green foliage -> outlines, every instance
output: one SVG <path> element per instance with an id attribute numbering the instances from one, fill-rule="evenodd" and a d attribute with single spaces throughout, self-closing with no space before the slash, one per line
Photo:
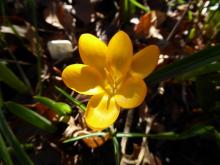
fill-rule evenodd
<path id="1" fill-rule="evenodd" d="M 213 134 L 217 132 L 218 132 L 213 126 L 209 125 L 205 125 L 201 124 L 200 126 L 199 124 L 193 126 L 187 130 L 180 133 L 176 133 L 172 131 L 168 132 L 164 132 L 155 134 L 134 133 L 122 133 L 118 132 L 112 135 L 112 137 L 120 138 L 124 137 L 133 138 L 138 138 L 147 137 L 152 139 L 165 140 L 182 140 L 195 137 L 198 136 L 203 136 L 209 134 Z M 70 138 L 64 141 L 63 142 L 63 143 L 67 143 L 72 142 L 86 138 L 96 136 L 105 136 L 110 133 L 106 132 L 94 132 L 96 133 L 92 133 L 85 135 L 83 135 L 75 137 Z"/>
<path id="2" fill-rule="evenodd" d="M 35 100 L 36 100 L 41 103 L 45 105 L 55 112 L 61 116 L 64 115 L 70 114 L 72 111 L 71 107 L 67 104 L 62 102 L 56 102 L 49 98 L 40 96 L 34 96 Z"/>
<path id="3" fill-rule="evenodd" d="M 206 135 L 210 133 L 214 133 L 216 131 L 214 127 L 209 125 L 195 125 L 193 126 L 187 130 L 182 132 L 183 133 L 176 133 L 172 131 L 168 132 L 164 132 L 155 134 L 151 134 L 137 133 L 117 133 L 116 136 L 118 138 L 125 137 L 132 138 L 143 137 L 147 137 L 152 139 L 165 140 L 182 140 L 195 137 L 198 136 L 202 136 Z"/>
<path id="4" fill-rule="evenodd" d="M 203 136 L 208 134 L 211 133 L 213 134 L 215 130 L 216 129 L 212 126 L 208 125 L 195 125 L 193 126 L 189 129 L 181 133 L 170 132 L 160 133 L 153 135 L 146 135 L 150 138 L 155 139 L 172 140 L 182 140 L 195 137 L 198 136 Z"/>
<path id="5" fill-rule="evenodd" d="M 113 136 L 112 138 L 114 150 L 115 157 L 115 161 L 116 165 L 119 165 L 120 163 L 120 154 L 119 156 L 120 152 L 120 148 L 119 143 L 117 138 Z"/>
<path id="6" fill-rule="evenodd" d="M 64 96 L 71 101 L 72 101 L 72 103 L 78 107 L 83 111 L 85 112 L 86 110 L 86 106 L 81 102 L 74 98 L 65 91 L 62 89 L 58 87 L 55 87 L 56 89 L 57 90 Z"/>
<path id="7" fill-rule="evenodd" d="M 1 89 L 0 87 L 0 108 L 4 107 L 3 106 L 3 101 Z"/>
<path id="8" fill-rule="evenodd" d="M 216 46 L 207 48 L 199 52 L 187 57 L 168 65 L 156 71 L 150 75 L 147 79 L 148 84 L 152 84 L 163 81 L 163 80 L 177 76 L 184 73 L 190 72 L 195 69 L 197 69 L 203 66 L 207 65 L 220 59 L 220 45 L 218 45 Z"/>
<path id="9" fill-rule="evenodd" d="M 220 18 L 220 7 L 219 5 L 218 9 L 214 10 L 210 10 L 210 8 L 207 9 L 209 9 L 207 18 L 206 19 L 205 25 L 204 25 L 207 35 L 207 37 L 211 39 L 213 38 L 219 33 L 220 29 L 220 20 L 219 22 Z M 217 3 L 216 2 L 212 2 L 214 3 L 209 5 L 217 5 Z"/>
<path id="10" fill-rule="evenodd" d="M 10 146 L 11 146 L 14 151 L 15 155 L 20 163 L 20 164 L 27 165 L 33 165 L 33 163 L 24 150 L 21 146 L 16 137 L 15 136 L 7 123 L 7 122 L 4 116 L 1 107 L 0 109 L 0 130 L 2 134 L 5 138 L 5 139 Z"/>
<path id="11" fill-rule="evenodd" d="M 24 106 L 11 101 L 10 101 L 6 103 L 6 106 L 9 111 L 20 118 L 33 125 L 41 129 L 45 130 L 49 132 L 53 132 L 57 129 L 56 128 L 52 123 L 52 122 L 47 119 L 39 114 L 33 111 L 32 110 L 25 107 Z"/>
<path id="12" fill-rule="evenodd" d="M 22 93 L 28 93 L 29 91 L 26 85 L 11 71 L 8 67 L 1 63 L 0 64 L 0 81 L 4 82 L 6 84 L 17 91 L 17 92 Z"/>
<path id="13" fill-rule="evenodd" d="M 1 145 L 0 150 L 0 157 L 4 162 L 5 164 L 9 165 L 13 165 L 13 163 L 9 153 L 7 149 L 7 147 L 1 134 L 0 135 L 0 147 Z"/>
<path id="14" fill-rule="evenodd" d="M 214 62 L 216 63 L 212 63 L 202 66 L 191 71 L 178 76 L 176 76 L 175 80 L 179 81 L 179 82 L 181 81 L 190 80 L 194 80 L 197 78 L 195 77 L 202 76 L 207 74 L 211 74 L 213 72 L 219 72 L 220 70 L 220 63 L 218 62 Z"/>
<path id="15" fill-rule="evenodd" d="M 129 0 L 130 2 L 130 3 L 139 8 L 146 12 L 149 12 L 151 10 L 149 8 L 143 5 L 137 1 L 135 0 Z M 133 10 L 134 10 L 134 9 L 133 8 Z"/>
<path id="16" fill-rule="evenodd" d="M 63 141 L 63 143 L 68 143 L 80 140 L 82 139 L 91 137 L 96 136 L 104 136 L 108 134 L 105 132 L 93 132 L 95 133 L 90 133 L 88 134 L 75 137 L 73 137 Z"/>

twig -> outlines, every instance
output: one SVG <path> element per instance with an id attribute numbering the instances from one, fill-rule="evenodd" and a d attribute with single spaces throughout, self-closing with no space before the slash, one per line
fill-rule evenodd
<path id="1" fill-rule="evenodd" d="M 133 115 L 134 111 L 133 110 L 129 110 L 127 114 L 126 122 L 125 123 L 125 127 L 123 132 L 125 133 L 129 133 L 130 131 L 131 123 L 132 125 Z M 126 154 L 126 146 L 128 138 L 127 137 L 123 137 L 121 141 L 121 146 L 122 154 Z"/>
<path id="2" fill-rule="evenodd" d="M 134 111 L 133 110 L 129 110 L 127 114 L 127 116 L 124 129 L 124 133 L 128 133 L 130 132 L 130 128 L 132 124 L 133 119 L 133 115 Z M 121 140 L 121 148 L 122 156 L 120 164 L 123 165 L 126 161 L 127 160 L 125 154 L 126 156 L 126 146 L 128 138 L 127 137 L 123 137 Z"/>
<path id="3" fill-rule="evenodd" d="M 152 158 L 148 145 L 147 137 L 143 137 L 140 151 L 138 157 L 136 165 L 140 165 L 143 162 L 144 158 L 147 158 L 147 164 L 151 164 L 151 156 Z M 152 123 L 154 119 L 154 117 L 150 116 L 148 117 L 146 117 L 146 122 L 147 122 L 145 130 L 145 134 L 147 135 L 150 131 Z"/>
<path id="4" fill-rule="evenodd" d="M 190 1 L 187 7 L 182 14 L 179 20 L 178 20 L 173 28 L 166 39 L 166 41 L 169 41 L 173 36 L 178 27 L 182 21 L 184 17 L 188 10 L 191 3 L 191 1 Z"/>

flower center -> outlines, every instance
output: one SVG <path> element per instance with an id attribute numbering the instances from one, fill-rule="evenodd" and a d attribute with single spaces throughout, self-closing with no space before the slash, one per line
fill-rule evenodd
<path id="1" fill-rule="evenodd" d="M 110 96 L 112 96 L 116 94 L 119 87 L 119 85 L 121 81 L 121 79 L 117 79 L 117 78 L 113 73 L 112 75 L 113 71 L 112 73 L 108 68 L 104 68 L 107 80 L 106 79 L 105 85 L 105 89 Z"/>

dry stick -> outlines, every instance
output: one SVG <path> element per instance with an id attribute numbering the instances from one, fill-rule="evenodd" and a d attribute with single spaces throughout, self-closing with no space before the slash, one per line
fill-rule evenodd
<path id="1" fill-rule="evenodd" d="M 180 24 L 188 10 L 191 3 L 191 1 L 190 1 L 187 7 L 182 14 L 180 18 L 175 25 L 171 31 L 166 39 L 166 41 L 169 41 L 173 36 L 176 30 Z"/>
<path id="2" fill-rule="evenodd" d="M 120 164 L 122 165 L 125 164 L 126 160 L 127 162 L 126 153 L 126 146 L 128 138 L 126 137 L 122 137 L 121 142 L 121 149 L 122 155 Z M 124 129 L 124 133 L 128 133 L 130 132 L 130 128 L 132 124 L 133 119 L 133 115 L 134 111 L 133 110 L 129 110 L 127 114 L 127 116 Z"/>
<path id="3" fill-rule="evenodd" d="M 147 137 L 143 137 L 140 151 L 138 157 L 136 165 L 140 165 L 143 162 L 144 158 L 147 158 L 147 164 L 151 164 L 151 159 L 152 161 L 151 157 L 152 157 L 148 146 Z M 146 119 L 147 123 L 145 130 L 145 134 L 147 135 L 150 131 L 152 123 L 154 119 L 154 117 L 150 117 L 152 116 L 149 117 Z"/>

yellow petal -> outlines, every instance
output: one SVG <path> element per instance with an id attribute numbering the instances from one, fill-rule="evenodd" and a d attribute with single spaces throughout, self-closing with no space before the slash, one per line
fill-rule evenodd
<path id="1" fill-rule="evenodd" d="M 106 59 L 107 45 L 102 41 L 93 35 L 89 34 L 82 34 L 79 39 L 79 51 L 81 58 L 85 65 L 86 64 L 92 66 L 95 68 L 97 68 L 99 70 L 103 70 L 103 69 L 106 65 Z"/>
<path id="2" fill-rule="evenodd" d="M 86 112 L 85 115 L 85 119 L 88 126 L 89 127 L 94 130 L 102 130 L 108 127 L 113 124 L 116 120 L 120 112 L 120 108 L 116 103 L 114 97 L 111 97 L 111 98 L 107 95 L 94 95 L 96 96 L 92 96 L 87 106 Z"/>
<path id="3" fill-rule="evenodd" d="M 108 65 L 110 68 L 110 69 L 114 75 L 115 76 L 116 76 L 118 80 L 120 78 L 126 74 L 130 67 L 131 62 L 133 54 L 133 47 L 131 41 L 129 37 L 125 32 L 121 31 L 119 31 L 113 36 L 108 45 L 107 60 Z"/>
<path id="4" fill-rule="evenodd" d="M 147 92 L 147 88 L 145 83 L 142 79 L 138 79 L 135 77 L 130 77 L 126 79 L 124 83 L 123 83 L 115 96 L 116 101 L 118 105 L 124 108 L 132 108 L 136 107 L 142 103 L 145 97 Z"/>
<path id="5" fill-rule="evenodd" d="M 82 64 L 73 64 L 68 66 L 63 70 L 62 74 L 62 78 L 66 86 L 78 92 L 79 93 L 88 95 L 92 95 L 100 93 L 104 92 L 103 91 L 102 87 L 103 79 L 101 75 L 97 70 L 90 66 Z"/>
<path id="6" fill-rule="evenodd" d="M 160 52 L 158 47 L 155 45 L 151 45 L 141 50 L 133 56 L 131 67 L 131 74 L 138 76 L 143 79 L 144 78 L 150 74 L 155 68 L 157 64 L 159 57 Z"/>

